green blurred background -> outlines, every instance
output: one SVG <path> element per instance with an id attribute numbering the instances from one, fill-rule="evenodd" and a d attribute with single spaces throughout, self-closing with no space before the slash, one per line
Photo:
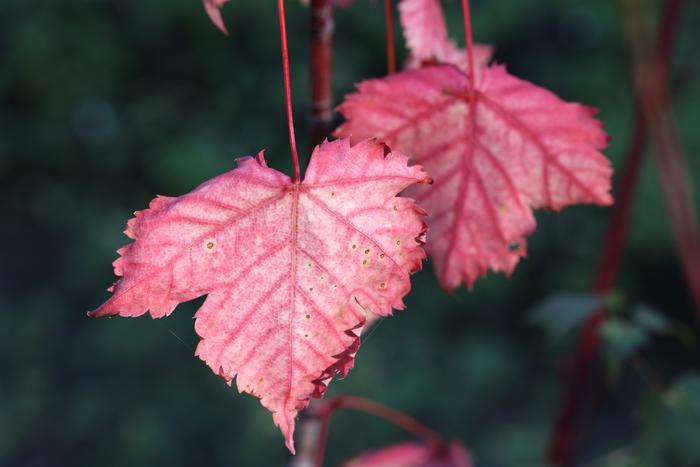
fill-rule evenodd
<path id="1" fill-rule="evenodd" d="M 0 0 L 0 205 L 3 219 L 0 234 L 0 466 L 124 466 L 145 465 L 278 466 L 290 458 L 268 412 L 252 397 L 235 393 L 192 354 L 196 343 L 191 316 L 203 299 L 182 305 L 169 319 L 87 319 L 85 313 L 106 299 L 116 249 L 128 241 L 121 232 L 132 211 L 144 208 L 155 194 L 177 195 L 234 166 L 234 158 L 266 149 L 270 166 L 290 172 L 275 10 L 273 1 L 233 0 L 222 10 L 232 35 L 227 38 L 213 28 L 197 0 Z M 381 322 L 365 341 L 349 378 L 332 383 L 329 393 L 365 396 L 412 414 L 446 436 L 466 442 L 480 466 L 543 466 L 551 426 L 563 388 L 565 362 L 575 340 L 575 328 L 556 341 L 548 338 L 551 328 L 576 319 L 586 295 L 564 296 L 548 319 L 533 321 L 532 308 L 555 292 L 585 294 L 590 288 L 611 209 L 573 207 L 558 215 L 540 212 L 528 255 L 510 279 L 494 273 L 450 297 L 439 289 L 429 264 L 417 277 L 405 311 Z M 675 253 L 652 160 L 647 156 L 616 301 L 621 323 L 631 325 L 625 311 L 637 303 L 656 310 L 676 330 L 618 342 L 633 348 L 612 365 L 609 392 L 579 453 L 580 465 L 700 465 L 700 388 L 692 372 L 699 366 L 692 307 Z M 608 0 L 477 0 L 472 3 L 475 39 L 496 45 L 496 60 L 508 63 L 510 72 L 556 91 L 561 97 L 597 106 L 613 141 L 606 153 L 619 168 L 634 116 L 625 48 L 615 2 Z M 352 8 L 336 10 L 334 89 L 336 102 L 360 80 L 385 73 L 382 4 L 358 0 Z M 675 105 L 685 151 L 696 187 L 700 182 L 700 78 L 700 1 L 687 1 L 672 66 L 686 78 Z M 344 411 L 333 418 L 328 449 L 328 465 L 337 465 L 360 451 L 411 438 L 383 421 Z M 297 134 L 306 155 L 306 115 L 309 107 L 308 10 L 290 0 L 288 11 Z M 672 389 L 666 394 L 650 389 L 625 359 L 632 353 L 645 359 Z M 444 1 L 453 36 L 461 38 L 459 2 Z"/>

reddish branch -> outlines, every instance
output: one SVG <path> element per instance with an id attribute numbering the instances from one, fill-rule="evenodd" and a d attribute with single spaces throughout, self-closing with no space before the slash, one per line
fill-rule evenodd
<path id="1" fill-rule="evenodd" d="M 298 453 L 292 461 L 291 467 L 322 467 L 329 430 L 330 423 L 333 413 L 340 409 L 358 410 L 385 420 L 421 439 L 440 450 L 445 450 L 447 445 L 439 434 L 414 418 L 408 415 L 379 403 L 364 398 L 341 395 L 327 401 L 313 401 L 309 408 L 304 411 L 305 419 L 302 425 Z"/>
<path id="2" fill-rule="evenodd" d="M 312 100 L 310 120 L 310 146 L 312 150 L 326 138 L 332 129 L 333 117 L 332 74 L 332 42 L 334 26 L 332 10 L 332 0 L 311 0 L 310 7 L 310 57 Z"/>
<path id="3" fill-rule="evenodd" d="M 596 280 L 593 289 L 597 294 L 612 291 L 617 279 L 629 225 L 630 214 L 650 127 L 655 140 L 658 153 L 666 143 L 660 143 L 654 127 L 661 123 L 648 112 L 649 103 L 644 103 L 648 98 L 647 93 L 656 94 L 660 88 L 664 90 L 663 99 L 665 118 L 671 118 L 667 91 L 666 78 L 670 53 L 675 36 L 682 0 L 667 0 L 665 6 L 659 30 L 657 48 L 650 44 L 646 46 L 653 57 L 653 74 L 658 77 L 653 86 L 656 90 L 638 87 L 637 106 L 633 134 L 628 147 L 613 215 L 605 240 Z M 591 418 L 591 406 L 595 405 L 600 396 L 602 375 L 597 363 L 600 346 L 600 331 L 606 315 L 606 310 L 599 310 L 590 317 L 582 330 L 568 383 L 568 389 L 555 424 L 549 452 L 551 463 L 561 466 L 569 465 L 572 461 L 578 444 Z M 697 230 L 688 229 L 688 238 L 693 235 L 697 243 Z M 686 187 L 682 176 L 673 182 Z M 675 160 L 681 158 L 680 152 L 672 152 Z M 650 31 L 646 31 L 647 38 L 654 38 Z M 695 269 L 700 268 L 700 261 L 696 260 Z M 667 183 L 662 174 L 662 184 Z M 681 216 L 685 222 L 688 216 Z M 688 192 L 681 188 L 679 192 Z M 680 175 L 674 171 L 673 176 Z M 641 40 L 636 36 L 635 41 Z"/>
<path id="4" fill-rule="evenodd" d="M 383 419 L 423 440 L 427 443 L 438 447 L 442 449 L 446 446 L 440 435 L 414 418 L 401 412 L 376 402 L 364 398 L 341 395 L 324 403 L 317 411 L 317 415 L 320 420 L 320 427 L 318 441 L 314 458 L 314 466 L 322 467 L 323 463 L 325 447 L 328 435 L 328 430 L 332 414 L 339 409 L 349 409 L 361 411 L 379 418 Z"/>
<path id="5" fill-rule="evenodd" d="M 632 54 L 634 78 L 642 110 L 648 123 L 654 149 L 655 158 L 672 233 L 675 240 L 678 257 L 682 264 L 687 282 L 698 313 L 700 313 L 700 226 L 698 222 L 696 206 L 694 205 L 687 166 L 671 104 L 671 95 L 668 84 L 668 73 L 663 58 L 653 52 L 653 46 L 649 45 L 650 22 L 644 13 L 649 10 L 638 4 L 641 0 L 626 0 L 625 4 L 628 12 L 624 26 Z M 679 4 L 680 0 L 668 3 L 674 5 Z M 680 10 L 680 4 L 674 8 Z"/>

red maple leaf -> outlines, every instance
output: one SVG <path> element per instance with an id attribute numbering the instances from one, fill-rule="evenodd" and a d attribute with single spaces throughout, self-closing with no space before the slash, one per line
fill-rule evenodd
<path id="1" fill-rule="evenodd" d="M 416 442 L 406 442 L 367 452 L 347 462 L 344 467 L 469 467 L 473 465 L 466 449 L 459 443 L 453 443 L 446 447 Z"/>
<path id="2" fill-rule="evenodd" d="M 338 110 L 348 119 L 337 131 L 337 135 L 360 139 L 376 137 L 422 164 L 435 180 L 435 184 L 427 189 L 418 189 L 410 191 L 429 212 L 429 239 L 427 250 L 433 260 L 441 285 L 452 290 L 465 281 L 469 286 L 489 269 L 511 273 L 519 258 L 526 253 L 526 237 L 536 228 L 531 208 L 549 208 L 555 210 L 574 203 L 610 204 L 611 169 L 609 161 L 598 151 L 607 145 L 608 138 L 599 121 L 593 118 L 595 109 L 578 104 L 564 102 L 551 92 L 508 74 L 503 66 L 490 66 L 478 72 L 473 94 L 467 73 L 455 66 L 443 65 L 407 71 L 381 79 L 369 80 L 358 84 L 358 92 L 347 97 Z"/>
<path id="3" fill-rule="evenodd" d="M 468 70 L 467 55 L 466 50 L 458 48 L 454 42 L 448 38 L 448 33 L 440 0 L 402 0 L 399 4 L 400 19 L 407 46 L 411 53 L 406 64 L 406 68 L 418 68 L 425 63 L 450 63 L 460 66 L 463 70 Z M 493 52 L 493 46 L 475 43 L 473 52 L 475 69 L 481 69 L 490 62 Z"/>
<path id="4" fill-rule="evenodd" d="M 402 297 L 410 290 L 409 274 L 419 269 L 425 254 L 421 247 L 425 228 L 422 211 L 411 199 L 395 195 L 413 184 L 430 182 L 419 166 L 408 166 L 406 157 L 394 151 L 385 156 L 385 146 L 368 140 L 351 147 L 346 139 L 317 146 L 311 158 L 304 182 L 295 185 L 286 175 L 267 167 L 262 152 L 255 158 L 238 159 L 238 168 L 207 181 L 186 195 L 175 198 L 159 197 L 127 223 L 125 234 L 136 241 L 120 249 L 114 268 L 120 279 L 111 289 L 113 296 L 90 315 L 95 317 L 114 315 L 133 317 L 149 312 L 154 319 L 169 315 L 178 304 L 206 294 L 207 298 L 195 316 L 195 330 L 201 338 L 195 353 L 230 384 L 235 376 L 238 389 L 259 397 L 285 436 L 288 448 L 293 452 L 294 420 L 299 409 L 306 407 L 311 396 L 320 397 L 334 374 L 345 375 L 351 367 L 367 312 L 384 316 L 403 307 Z"/>

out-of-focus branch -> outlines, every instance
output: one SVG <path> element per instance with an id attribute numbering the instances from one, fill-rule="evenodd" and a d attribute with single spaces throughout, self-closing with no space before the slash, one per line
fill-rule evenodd
<path id="1" fill-rule="evenodd" d="M 606 310 L 599 310 L 590 316 L 583 328 L 572 364 L 567 391 L 556 420 L 549 448 L 550 461 L 555 465 L 564 466 L 571 464 L 578 444 L 592 417 L 592 406 L 596 406 L 602 392 L 602 374 L 598 364 L 601 328 L 606 316 Z M 638 87 L 634 127 L 626 154 L 625 165 L 621 173 L 614 211 L 604 243 L 595 283 L 593 288 L 594 292 L 603 294 L 612 290 L 617 280 L 628 230 L 630 215 L 648 136 L 647 110 Z M 676 34 L 682 4 L 682 0 L 666 0 L 659 28 L 658 44 L 654 47 L 655 37 L 648 17 L 644 42 L 642 46 L 654 61 L 654 67 L 663 74 L 667 110 L 670 114 L 666 79 L 670 55 Z M 630 15 L 628 8 L 643 10 L 642 5 L 623 5 L 622 14 L 626 23 Z M 622 3 L 636 3 L 644 0 L 626 0 Z"/>
<path id="2" fill-rule="evenodd" d="M 310 55 L 310 75 L 312 99 L 309 121 L 309 142 L 310 152 L 330 134 L 334 116 L 332 89 L 332 42 L 334 29 L 333 12 L 333 0 L 311 0 L 309 5 Z M 298 453 L 290 462 L 290 467 L 313 467 L 323 425 L 323 420 L 319 413 L 325 402 L 317 400 L 312 400 L 308 408 L 303 411 L 299 431 L 299 440 Z"/>
<path id="3" fill-rule="evenodd" d="M 312 100 L 309 127 L 309 142 L 311 150 L 328 136 L 332 128 L 334 111 L 333 107 L 332 84 L 332 42 L 334 26 L 332 0 L 311 0 L 310 7 L 310 63 Z"/>
<path id="4" fill-rule="evenodd" d="M 671 228 L 675 241 L 678 255 L 683 267 L 686 279 L 700 320 L 700 229 L 686 162 L 684 157 L 672 107 L 668 82 L 668 72 L 660 55 L 656 53 L 653 42 L 651 10 L 646 0 L 621 0 L 621 7 L 623 11 L 623 25 L 632 60 L 633 75 L 639 101 L 651 134 L 657 168 Z M 675 0 L 670 4 L 681 4 L 680 0 Z"/>
<path id="5" fill-rule="evenodd" d="M 420 438 L 428 444 L 442 450 L 447 450 L 447 445 L 439 434 L 416 419 L 404 413 L 368 399 L 351 396 L 341 395 L 327 401 L 318 400 L 313 402 L 304 412 L 305 419 L 302 423 L 298 453 L 291 463 L 289 467 L 322 467 L 330 422 L 331 417 L 336 410 L 347 409 L 361 411 L 382 419 Z"/>

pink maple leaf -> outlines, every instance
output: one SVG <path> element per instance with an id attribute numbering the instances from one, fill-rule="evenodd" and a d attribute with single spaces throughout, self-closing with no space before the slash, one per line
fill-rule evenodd
<path id="1" fill-rule="evenodd" d="M 238 159 L 238 168 L 205 182 L 190 193 L 176 198 L 158 197 L 128 222 L 125 234 L 136 241 L 120 249 L 113 268 L 120 279 L 111 289 L 113 296 L 89 315 L 96 317 L 114 315 L 137 317 L 149 311 L 153 318 L 168 316 L 179 303 L 207 294 L 207 298 L 195 316 L 195 330 L 201 338 L 195 353 L 230 384 L 235 376 L 238 389 L 259 397 L 284 435 L 289 449 L 293 452 L 294 420 L 299 410 L 307 406 L 310 396 L 320 397 L 334 374 L 345 375 L 352 366 L 366 312 L 384 316 L 403 307 L 402 297 L 410 290 L 409 274 L 418 270 L 425 255 L 421 246 L 425 230 L 422 211 L 411 199 L 395 195 L 413 184 L 430 182 L 419 166 L 408 166 L 406 157 L 394 151 L 385 156 L 385 146 L 369 140 L 351 147 L 346 139 L 320 145 L 312 154 L 304 182 L 298 184 L 266 165 L 262 152 L 255 158 Z"/>
<path id="2" fill-rule="evenodd" d="M 338 110 L 348 119 L 337 131 L 337 135 L 363 139 L 371 136 L 385 141 L 390 147 L 404 152 L 426 168 L 436 182 L 432 187 L 410 191 L 428 211 L 430 231 L 427 248 L 443 288 L 454 289 L 465 281 L 469 286 L 489 269 L 511 273 L 520 257 L 526 254 L 526 237 L 536 228 L 531 208 L 548 208 L 557 210 L 574 203 L 610 204 L 611 169 L 609 161 L 598 151 L 606 146 L 608 138 L 599 121 L 593 118 L 596 110 L 579 104 L 564 102 L 551 92 L 508 74 L 503 66 L 485 67 L 478 76 L 472 96 L 468 74 L 454 66 L 445 65 L 407 71 L 381 79 L 365 81 L 359 84 L 357 93 L 348 96 Z"/>
<path id="3" fill-rule="evenodd" d="M 224 23 L 220 9 L 224 6 L 223 5 L 229 0 L 204 0 L 204 5 L 205 9 L 211 20 L 224 34 L 228 34 L 228 31 Z"/>
<path id="4" fill-rule="evenodd" d="M 446 447 L 416 442 L 406 442 L 367 452 L 347 462 L 343 467 L 471 467 L 472 463 L 469 455 L 462 445 L 458 443 L 453 443 Z"/>
<path id="5" fill-rule="evenodd" d="M 411 53 L 405 68 L 418 68 L 425 63 L 448 63 L 457 65 L 464 70 L 468 70 L 468 63 L 466 51 L 457 47 L 455 43 L 448 38 L 448 33 L 440 0 L 401 0 L 398 8 L 406 42 Z M 474 44 L 474 66 L 478 70 L 487 65 L 493 54 L 493 47 L 489 45 Z"/>

